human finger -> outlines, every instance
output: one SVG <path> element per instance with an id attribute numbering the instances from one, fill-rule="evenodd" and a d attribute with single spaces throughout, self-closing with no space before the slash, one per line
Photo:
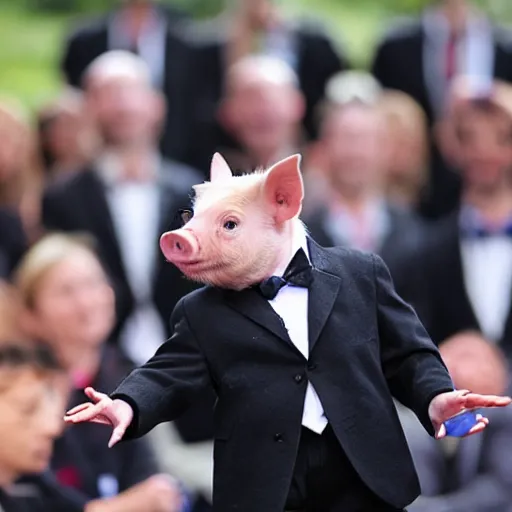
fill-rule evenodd
<path id="1" fill-rule="evenodd" d="M 100 414 L 105 408 L 107 404 L 104 402 L 100 402 L 88 408 L 72 415 L 67 416 L 67 421 L 71 423 L 77 423 L 91 421 Z"/>
<path id="2" fill-rule="evenodd" d="M 441 439 L 445 437 L 446 435 L 446 428 L 444 424 L 441 424 L 437 430 L 436 435 L 435 434 L 436 439 Z"/>
<path id="3" fill-rule="evenodd" d="M 472 393 L 464 396 L 464 402 L 465 408 L 470 409 L 474 409 L 484 407 L 503 407 L 508 405 L 512 403 L 512 399 L 508 397 L 492 395 L 481 395 Z"/>
<path id="4" fill-rule="evenodd" d="M 465 437 L 476 434 L 484 430 L 486 427 L 488 423 L 485 422 L 481 420 L 474 426 L 471 429 L 467 434 Z"/>
<path id="5" fill-rule="evenodd" d="M 95 405 L 90 402 L 86 402 L 76 406 L 66 412 L 65 415 L 68 416 L 75 414 L 81 411 L 94 406 Z"/>
<path id="6" fill-rule="evenodd" d="M 120 441 L 123 437 L 125 433 L 127 426 L 122 423 L 115 427 L 108 443 L 108 447 L 111 448 Z"/>
<path id="7" fill-rule="evenodd" d="M 94 388 L 90 387 L 86 387 L 88 388 L 85 388 L 84 393 L 92 400 L 96 403 L 97 403 L 103 399 L 108 398 L 106 394 L 98 392 Z"/>

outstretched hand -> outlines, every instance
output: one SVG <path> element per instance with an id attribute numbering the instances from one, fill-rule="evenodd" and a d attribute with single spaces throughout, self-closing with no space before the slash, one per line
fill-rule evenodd
<path id="1" fill-rule="evenodd" d="M 435 435 L 438 440 L 446 436 L 446 430 L 444 422 L 456 415 L 462 412 L 476 409 L 507 406 L 512 403 L 512 398 L 492 395 L 483 395 L 472 393 L 467 390 L 458 390 L 437 395 L 431 402 L 429 408 L 429 415 L 435 430 Z M 486 417 L 479 414 L 477 416 L 477 422 L 467 434 L 470 435 L 480 432 L 488 425 L 489 421 Z"/>
<path id="2" fill-rule="evenodd" d="M 133 411 L 130 405 L 122 400 L 112 400 L 108 395 L 98 392 L 90 387 L 85 389 L 85 394 L 93 401 L 78 405 L 67 412 L 64 419 L 66 423 L 74 424 L 84 422 L 89 422 L 109 425 L 113 427 L 113 432 L 108 444 L 109 448 L 113 447 L 115 444 L 121 440 L 133 419 Z"/>

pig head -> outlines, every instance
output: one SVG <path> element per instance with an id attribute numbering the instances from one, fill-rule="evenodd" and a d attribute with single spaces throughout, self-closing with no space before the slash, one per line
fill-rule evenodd
<path id="1" fill-rule="evenodd" d="M 301 212 L 304 190 L 300 169 L 300 155 L 295 155 L 281 161 L 267 170 L 241 176 L 232 176 L 228 163 L 217 153 L 212 160 L 210 182 L 195 186 L 194 215 L 181 229 L 164 233 L 160 240 L 160 247 L 167 260 L 179 268 L 189 279 L 222 288 L 238 290 L 251 286 L 272 275 L 282 262 L 286 263 L 291 256 L 293 233 L 301 225 L 298 217 Z"/>

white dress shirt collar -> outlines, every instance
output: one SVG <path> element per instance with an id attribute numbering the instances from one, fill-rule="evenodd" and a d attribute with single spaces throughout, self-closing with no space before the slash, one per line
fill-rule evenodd
<path id="1" fill-rule="evenodd" d="M 450 30 L 447 20 L 439 9 L 431 8 L 424 11 L 422 22 L 425 38 L 423 50 L 423 73 L 429 96 L 437 115 L 443 114 L 445 108 L 447 91 L 451 85 L 447 80 L 446 73 L 446 51 L 450 35 Z M 475 87 L 488 87 L 494 74 L 494 48 L 492 30 L 490 20 L 476 11 L 470 13 L 464 31 L 457 42 L 456 57 L 456 75 L 464 74 L 470 76 L 475 82 Z"/>
<path id="2" fill-rule="evenodd" d="M 424 31 L 427 38 L 434 41 L 439 41 L 439 37 L 445 40 L 449 37 L 450 33 L 449 23 L 443 13 L 438 8 L 427 8 L 424 12 L 422 20 Z M 485 29 L 485 30 L 489 30 L 490 26 L 489 20 L 484 16 L 476 12 L 469 12 L 467 20 L 464 33 L 471 33 Z"/>
<path id="3" fill-rule="evenodd" d="M 292 248 L 290 260 L 285 265 L 281 265 L 274 271 L 273 275 L 282 276 L 286 270 L 286 269 L 298 250 L 303 249 L 309 261 L 310 259 L 308 247 L 306 227 L 299 221 L 294 221 L 293 231 L 292 236 Z"/>
<path id="4" fill-rule="evenodd" d="M 145 60 L 151 71 L 153 85 L 158 87 L 162 86 L 165 76 L 166 41 L 168 25 L 165 16 L 161 15 L 159 9 L 154 8 L 136 42 L 136 49 L 141 58 Z M 125 31 L 122 11 L 113 14 L 108 25 L 108 50 L 114 50 L 119 49 L 132 50 L 132 45 Z"/>
<path id="5" fill-rule="evenodd" d="M 391 228 L 391 220 L 385 200 L 379 197 L 369 198 L 362 210 L 361 220 L 366 228 L 366 233 L 362 233 L 360 224 L 353 213 L 346 208 L 343 204 L 336 200 L 334 200 L 330 203 L 324 226 L 336 245 L 342 245 L 346 244 L 351 247 L 362 250 L 378 251 Z"/>
<path id="6" fill-rule="evenodd" d="M 118 156 L 113 152 L 109 151 L 105 151 L 96 159 L 95 169 L 103 183 L 109 188 L 127 180 L 123 179 L 123 173 L 121 169 L 121 163 Z M 157 152 L 153 152 L 150 158 L 150 168 L 148 172 L 149 177 L 147 181 L 154 181 L 160 174 L 162 163 L 162 157 Z"/>

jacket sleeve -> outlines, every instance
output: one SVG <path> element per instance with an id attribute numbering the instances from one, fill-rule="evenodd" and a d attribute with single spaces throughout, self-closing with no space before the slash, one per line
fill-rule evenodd
<path id="1" fill-rule="evenodd" d="M 378 46 L 371 66 L 371 71 L 373 75 L 380 83 L 384 87 L 389 87 L 391 81 L 388 76 L 388 72 L 391 66 L 389 61 L 391 60 L 390 56 L 388 55 L 390 52 L 389 44 L 386 40 L 382 40 Z"/>
<path id="2" fill-rule="evenodd" d="M 143 436 L 158 424 L 176 419 L 190 406 L 193 401 L 211 386 L 211 381 L 207 363 L 187 317 L 185 304 L 186 296 L 177 305 L 172 315 L 171 322 L 174 328 L 172 337 L 161 346 L 153 357 L 146 364 L 130 373 L 110 397 L 114 399 L 122 399 L 131 405 L 134 411 L 134 418 L 124 437 L 128 439 Z"/>
<path id="3" fill-rule="evenodd" d="M 396 292 L 389 272 L 381 258 L 373 255 L 377 300 L 377 316 L 381 350 L 382 367 L 390 390 L 394 397 L 415 413 L 428 433 L 434 435 L 434 430 L 428 414 L 429 404 L 434 397 L 443 392 L 454 391 L 453 383 L 437 349 L 414 311 Z"/>
<path id="4" fill-rule="evenodd" d="M 45 192 L 42 199 L 41 212 L 42 210 L 42 221 L 44 228 L 48 231 L 69 231 L 66 220 L 65 209 L 62 200 L 62 195 L 50 187 Z"/>

